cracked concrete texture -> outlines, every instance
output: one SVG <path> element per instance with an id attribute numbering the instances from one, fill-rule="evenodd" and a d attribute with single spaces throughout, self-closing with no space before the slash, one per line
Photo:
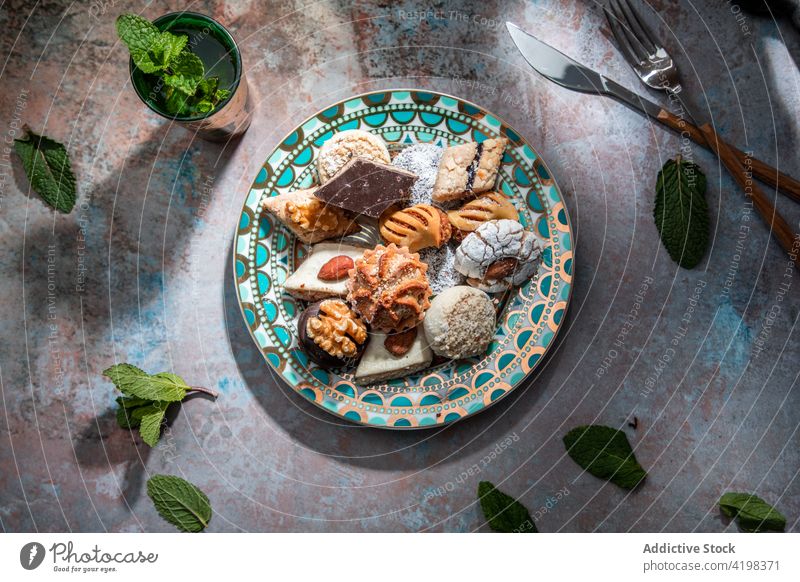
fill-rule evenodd
<path id="1" fill-rule="evenodd" d="M 721 492 L 751 490 L 781 509 L 794 531 L 800 528 L 800 470 L 797 321 L 800 283 L 767 229 L 711 155 L 697 148 L 694 155 L 708 176 L 713 245 L 701 266 L 690 272 L 675 267 L 661 245 L 651 216 L 656 172 L 680 147 L 680 140 L 611 100 L 569 92 L 548 82 L 527 67 L 502 26 L 507 19 L 643 95 L 647 94 L 615 49 L 597 3 L 573 2 L 196 2 L 191 9 L 214 16 L 231 29 L 241 48 L 257 109 L 249 133 L 230 147 L 202 142 L 143 108 L 128 82 L 126 50 L 117 43 L 112 22 L 120 12 L 142 10 L 139 3 L 13 2 L 2 10 L 2 135 L 11 140 L 23 123 L 67 144 L 79 183 L 79 201 L 71 215 L 55 215 L 32 193 L 13 154 L 4 159 L 0 221 L 2 264 L 0 523 L 5 531 L 169 531 L 143 491 L 151 473 L 180 474 L 205 490 L 215 507 L 211 531 L 486 531 L 474 499 L 478 480 L 489 480 L 536 511 L 558 490 L 570 492 L 536 521 L 539 531 L 734 531 L 714 506 Z M 555 348 L 527 383 L 496 408 L 438 431 L 395 433 L 350 426 L 295 397 L 271 372 L 256 350 L 242 322 L 233 289 L 230 246 L 241 203 L 262 162 L 285 134 L 324 106 L 362 91 L 413 86 L 450 93 L 480 104 L 514 125 L 544 157 L 563 190 L 577 236 L 575 288 L 569 314 Z M 797 177 L 800 36 L 788 23 L 747 16 L 748 36 L 725 4 L 696 7 L 660 0 L 650 16 L 684 69 L 686 89 L 729 140 Z M 114 424 L 114 389 L 101 370 L 123 360 L 153 372 L 168 370 L 222 393 L 215 402 L 197 397 L 182 404 L 154 450 Z M 646 484 L 631 495 L 584 473 L 564 454 L 561 438 L 572 427 L 593 422 L 623 427 L 649 475 Z M 797 228 L 800 208 L 780 195 L 777 207 Z M 185 5 L 154 1 L 144 12 L 151 19 Z M 491 451 L 512 435 L 513 444 L 494 456 Z"/>

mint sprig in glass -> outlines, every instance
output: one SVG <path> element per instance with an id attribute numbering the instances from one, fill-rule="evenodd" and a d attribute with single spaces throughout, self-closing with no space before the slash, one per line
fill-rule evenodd
<path id="1" fill-rule="evenodd" d="M 232 37 L 224 27 L 209 17 L 191 12 L 166 14 L 152 22 L 136 14 L 122 14 L 116 21 L 117 34 L 129 50 L 132 83 L 137 93 L 150 109 L 195 131 L 202 138 L 219 141 L 228 139 L 244 132 L 249 127 L 251 108 L 248 98 L 248 88 L 242 69 L 240 53 Z"/>

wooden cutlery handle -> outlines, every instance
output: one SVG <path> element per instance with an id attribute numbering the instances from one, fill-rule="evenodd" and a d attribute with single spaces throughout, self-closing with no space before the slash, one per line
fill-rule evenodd
<path id="1" fill-rule="evenodd" d="M 721 139 L 709 124 L 704 124 L 699 129 L 709 147 L 715 152 L 737 182 L 743 189 L 746 195 L 751 198 L 756 209 L 768 225 L 770 225 L 772 234 L 793 261 L 796 268 L 800 269 L 796 260 L 800 245 L 800 240 L 786 220 L 781 216 L 757 183 L 746 175 L 746 170 L 733 148 Z"/>
<path id="2" fill-rule="evenodd" d="M 732 146 L 727 145 L 740 165 L 750 164 L 752 173 L 760 180 L 796 201 L 800 203 L 800 182 L 790 176 L 779 171 L 775 168 L 764 162 L 746 154 Z M 706 146 L 707 144 L 702 131 L 698 127 L 671 113 L 662 109 L 657 118 L 678 133 L 686 132 L 695 143 Z"/>

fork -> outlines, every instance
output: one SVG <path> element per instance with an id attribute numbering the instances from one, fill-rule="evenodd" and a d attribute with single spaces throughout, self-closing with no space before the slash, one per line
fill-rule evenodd
<path id="1" fill-rule="evenodd" d="M 657 39 L 648 26 L 638 15 L 628 0 L 609 0 L 609 6 L 603 9 L 615 39 L 623 55 L 644 84 L 653 89 L 666 91 L 670 96 L 678 101 L 683 109 L 683 113 L 695 126 L 697 117 L 690 111 L 687 103 L 681 98 L 682 89 L 678 67 L 662 44 Z"/>
<path id="2" fill-rule="evenodd" d="M 680 106 L 679 116 L 683 115 L 700 130 L 705 142 L 724 164 L 731 175 L 744 190 L 746 196 L 752 199 L 754 206 L 770 228 L 771 233 L 790 257 L 796 268 L 800 269 L 796 261 L 800 245 L 800 240 L 788 223 L 778 212 L 767 196 L 753 180 L 737 156 L 734 148 L 725 142 L 708 123 L 698 124 L 700 118 L 683 98 L 678 67 L 658 38 L 638 15 L 629 0 L 609 0 L 609 5 L 604 11 L 613 35 L 621 52 L 644 84 L 653 89 L 666 91 Z M 753 162 L 752 158 L 745 158 Z"/>

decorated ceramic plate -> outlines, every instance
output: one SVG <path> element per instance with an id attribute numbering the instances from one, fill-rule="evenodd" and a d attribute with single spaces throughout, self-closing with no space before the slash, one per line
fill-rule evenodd
<path id="1" fill-rule="evenodd" d="M 389 90 L 356 96 L 333 105 L 303 122 L 279 144 L 262 166 L 244 202 L 235 237 L 234 270 L 238 299 L 247 327 L 268 364 L 301 396 L 343 419 L 375 427 L 405 429 L 430 427 L 452 422 L 480 412 L 510 393 L 534 370 L 551 345 L 563 321 L 571 293 L 573 266 L 573 240 L 568 214 L 561 193 L 545 163 L 524 138 L 496 116 L 471 103 L 444 94 L 410 90 Z M 282 291 L 283 283 L 310 250 L 274 217 L 260 209 L 262 199 L 313 185 L 316 179 L 315 164 L 320 147 L 337 132 L 359 128 L 381 136 L 392 150 L 419 142 L 445 146 L 501 136 L 509 139 L 499 171 L 497 188 L 512 199 L 519 213 L 519 221 L 542 238 L 545 248 L 538 272 L 531 280 L 508 295 L 498 313 L 496 334 L 484 356 L 447 362 L 401 378 L 377 384 L 358 385 L 350 373 L 323 369 L 310 360 L 297 341 L 297 321 L 304 304 Z"/>

